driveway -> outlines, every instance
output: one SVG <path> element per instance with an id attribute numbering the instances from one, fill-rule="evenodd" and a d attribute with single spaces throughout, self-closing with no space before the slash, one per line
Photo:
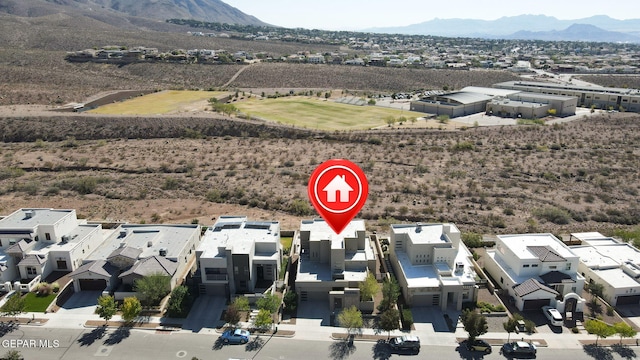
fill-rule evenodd
<path id="1" fill-rule="evenodd" d="M 224 324 L 224 322 L 220 319 L 222 312 L 226 307 L 226 297 L 220 296 L 200 295 L 195 301 L 187 317 L 183 323 L 183 330 L 189 330 L 198 333 L 202 331 L 206 333 L 210 333 L 214 331 L 216 327 Z"/>
<path id="2" fill-rule="evenodd" d="M 97 299 L 102 295 L 102 291 L 80 291 L 72 295 L 55 314 L 51 314 L 46 324 L 47 327 L 64 328 L 82 328 L 87 320 L 92 320 L 99 319 L 99 316 L 94 313 L 97 305 Z"/>
<path id="3" fill-rule="evenodd" d="M 328 301 L 299 301 L 297 313 L 296 324 L 298 326 L 304 327 L 323 326 L 330 326 L 330 321 L 331 315 Z"/>
<path id="4" fill-rule="evenodd" d="M 410 308 L 413 316 L 414 326 L 419 332 L 421 330 L 431 332 L 451 332 L 444 316 L 445 315 L 437 306 L 430 306 L 428 307 L 416 307 Z M 449 315 L 453 321 L 457 321 L 460 312 L 452 313 L 452 311 Z"/>

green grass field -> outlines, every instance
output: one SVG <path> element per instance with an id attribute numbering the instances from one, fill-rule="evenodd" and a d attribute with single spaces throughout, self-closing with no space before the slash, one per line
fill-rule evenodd
<path id="1" fill-rule="evenodd" d="M 223 92 L 201 91 L 176 91 L 172 90 L 154 93 L 125 101 L 106 105 L 89 111 L 89 113 L 102 114 L 137 115 L 142 115 L 163 114 L 184 109 L 193 103 L 204 100 L 207 100 L 213 97 L 220 97 L 228 93 Z"/>
<path id="2" fill-rule="evenodd" d="M 425 115 L 424 113 L 405 111 L 374 106 L 358 106 L 338 103 L 328 100 L 305 97 L 281 97 L 283 98 L 258 100 L 254 98 L 239 102 L 233 104 L 243 113 L 270 121 L 313 129 L 328 130 L 344 130 L 367 129 L 386 125 L 385 118 L 390 116 L 396 118 L 403 116 L 407 118 L 414 117 L 418 118 Z"/>
<path id="3" fill-rule="evenodd" d="M 52 301 L 56 298 L 56 294 L 52 294 L 45 296 L 37 296 L 37 294 L 33 292 L 29 292 L 29 293 L 25 295 L 25 307 L 24 312 L 44 312 Z"/>

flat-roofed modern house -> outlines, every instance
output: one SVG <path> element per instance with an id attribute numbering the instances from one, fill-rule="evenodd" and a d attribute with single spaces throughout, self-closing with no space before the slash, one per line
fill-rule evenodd
<path id="1" fill-rule="evenodd" d="M 328 301 L 330 310 L 359 305 L 359 283 L 365 280 L 369 273 L 376 275 L 379 268 L 379 263 L 376 252 L 367 234 L 364 220 L 356 219 L 351 221 L 340 234 L 336 234 L 324 220 L 318 219 L 301 221 L 299 236 L 300 256 L 297 266 L 297 273 L 295 283 L 295 290 L 299 297 L 300 301 Z"/>
<path id="2" fill-rule="evenodd" d="M 27 208 L 18 210 L 0 220 L 0 280 L 5 288 L 7 282 L 44 279 L 53 271 L 69 272 L 77 269 L 94 249 L 98 247 L 103 241 L 102 228 L 100 224 L 87 224 L 86 220 L 78 219 L 74 209 Z"/>
<path id="3" fill-rule="evenodd" d="M 490 274 L 497 286 L 509 293 L 516 306 L 519 310 L 539 310 L 542 306 L 549 305 L 569 313 L 582 311 L 584 300 L 578 294 L 582 291 L 584 284 L 584 277 L 578 273 L 579 258 L 571 249 L 553 235 L 547 234 L 529 234 L 497 235 L 495 250 L 488 250 L 485 262 L 485 269 Z"/>
<path id="4" fill-rule="evenodd" d="M 248 220 L 246 216 L 220 216 L 214 225 L 208 228 L 197 251 L 198 272 L 201 278 L 201 292 L 209 294 L 224 294 L 229 298 L 236 294 L 254 293 L 258 288 L 267 288 L 276 281 L 281 270 L 282 254 L 282 246 L 280 242 L 280 224 L 276 221 L 261 222 Z"/>
<path id="5" fill-rule="evenodd" d="M 583 244 L 570 247 L 572 251 L 578 255 L 580 259 L 578 270 L 589 283 L 603 284 L 603 297 L 611 306 L 628 305 L 640 305 L 640 251 L 631 245 L 595 232 L 588 233 L 572 233 L 571 237 L 580 240 Z"/>
<path id="6" fill-rule="evenodd" d="M 157 225 L 137 224 L 123 224 L 118 227 L 101 245 L 92 251 L 82 266 L 70 274 L 73 281 L 75 291 L 94 290 L 130 292 L 136 280 L 148 275 L 159 274 L 171 277 L 171 289 L 180 284 L 194 264 L 196 249 L 200 242 L 201 229 L 199 225 L 161 224 Z"/>
<path id="7" fill-rule="evenodd" d="M 391 226 L 389 251 L 391 263 L 393 267 L 404 297 L 408 304 L 412 306 L 437 306 L 445 311 L 449 306 L 461 311 L 463 303 L 476 301 L 476 274 L 470 259 L 472 255 L 461 240 L 460 232 L 455 225 L 450 223 L 438 224 L 418 224 L 396 224 Z"/>

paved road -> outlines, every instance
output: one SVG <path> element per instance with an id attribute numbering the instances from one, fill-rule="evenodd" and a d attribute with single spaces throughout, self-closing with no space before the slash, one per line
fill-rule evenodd
<path id="1" fill-rule="evenodd" d="M 493 353 L 485 356 L 470 353 L 460 346 L 441 346 L 437 345 L 423 346 L 419 356 L 408 356 L 390 353 L 386 345 L 373 342 L 356 341 L 352 346 L 340 341 L 305 340 L 282 338 L 262 337 L 245 345 L 232 345 L 222 346 L 216 342 L 217 336 L 188 333 L 159 333 L 147 330 L 137 330 L 125 331 L 114 329 L 103 332 L 99 329 L 51 329 L 24 326 L 0 337 L 0 355 L 12 348 L 18 349 L 25 359 L 70 360 L 84 360 L 98 358 L 118 360 L 145 359 L 191 359 L 195 357 L 199 359 L 240 359 L 271 360 L 308 359 L 352 360 L 417 359 L 504 359 L 496 347 Z M 606 348 L 589 351 L 582 349 L 552 349 L 540 348 L 537 359 L 568 359 L 572 360 L 591 359 L 600 359 L 613 360 L 636 357 L 639 352 L 637 348 L 627 348 L 623 351 L 616 352 Z"/>

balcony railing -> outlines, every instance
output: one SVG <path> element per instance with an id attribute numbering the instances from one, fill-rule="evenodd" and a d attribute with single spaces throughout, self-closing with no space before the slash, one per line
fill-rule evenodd
<path id="1" fill-rule="evenodd" d="M 226 274 L 205 274 L 206 280 L 207 281 L 228 281 L 228 275 Z"/>

